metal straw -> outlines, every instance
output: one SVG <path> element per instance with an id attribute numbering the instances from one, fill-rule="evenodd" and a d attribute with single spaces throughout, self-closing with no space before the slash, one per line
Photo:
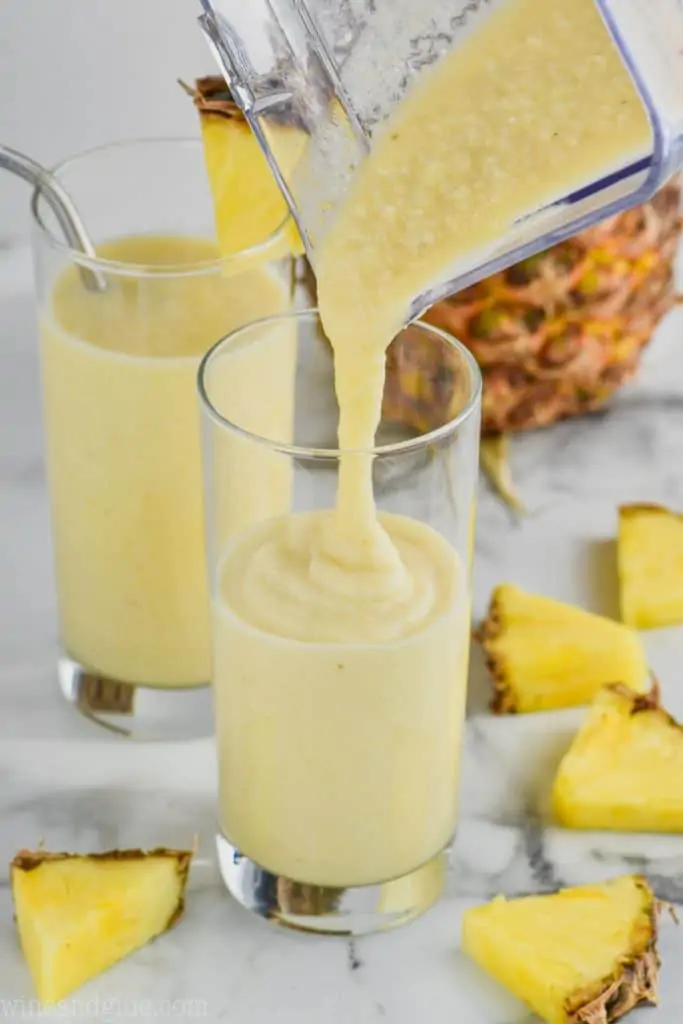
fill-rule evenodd
<path id="1" fill-rule="evenodd" d="M 0 143 L 0 167 L 20 177 L 34 187 L 36 191 L 43 195 L 51 208 L 69 245 L 90 258 L 96 258 L 96 252 L 72 200 L 59 181 L 48 171 L 31 158 Z M 97 270 L 83 266 L 79 269 L 85 285 L 89 290 L 102 291 L 106 290 L 106 282 L 102 274 Z"/>

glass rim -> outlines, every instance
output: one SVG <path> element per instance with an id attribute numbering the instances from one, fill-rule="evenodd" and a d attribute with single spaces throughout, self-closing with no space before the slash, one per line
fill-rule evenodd
<path id="1" fill-rule="evenodd" d="M 30 203 L 32 222 L 50 246 L 63 252 L 74 263 L 81 267 L 116 275 L 162 278 L 179 278 L 199 275 L 242 263 L 254 257 L 268 258 L 269 250 L 278 251 L 278 255 L 269 257 L 280 259 L 290 255 L 289 250 L 277 250 L 278 242 L 284 242 L 286 229 L 290 219 L 288 214 L 276 230 L 262 241 L 228 256 L 160 267 L 155 267 L 149 264 L 122 261 L 90 256 L 57 235 L 47 226 L 41 213 L 41 203 L 47 203 L 39 187 L 33 190 Z M 161 144 L 194 148 L 203 146 L 201 139 L 185 136 L 140 136 L 116 140 L 86 149 L 65 158 L 50 167 L 48 172 L 57 178 L 71 167 L 92 157 L 109 152 L 148 145 Z"/>
<path id="2" fill-rule="evenodd" d="M 273 315 L 252 321 L 230 332 L 215 343 L 201 359 L 197 374 L 197 389 L 203 410 L 215 424 L 241 437 L 284 455 L 299 459 L 337 461 L 344 455 L 386 456 L 418 451 L 451 435 L 471 417 L 480 406 L 483 388 L 481 371 L 473 355 L 465 345 L 449 333 L 426 322 L 415 320 L 403 326 L 396 336 L 408 328 L 415 327 L 441 339 L 462 358 L 470 373 L 472 387 L 467 400 L 462 409 L 444 424 L 426 433 L 401 441 L 375 446 L 369 449 L 360 450 L 298 445 L 279 442 L 245 429 L 221 414 L 209 397 L 206 385 L 206 374 L 212 360 L 226 343 L 255 328 L 269 326 L 281 321 L 309 318 L 321 319 L 317 306 Z"/>

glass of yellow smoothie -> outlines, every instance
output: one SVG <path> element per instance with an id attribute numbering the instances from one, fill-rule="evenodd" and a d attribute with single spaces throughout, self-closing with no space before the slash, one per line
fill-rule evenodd
<path id="1" fill-rule="evenodd" d="M 200 424 L 195 380 L 201 357 L 222 335 L 256 318 L 287 312 L 294 298 L 294 269 L 281 231 L 253 249 L 222 259 L 215 238 L 212 203 L 200 141 L 143 140 L 100 148 L 66 161 L 54 171 L 73 200 L 96 247 L 97 259 L 90 259 L 68 247 L 48 205 L 39 193 L 33 200 L 33 233 L 38 301 L 47 465 L 59 614 L 59 677 L 63 695 L 84 714 L 119 732 L 140 738 L 191 738 L 211 731 L 209 618 L 202 506 Z M 263 511 L 275 516 L 290 509 L 286 481 L 269 491 Z M 294 359 L 276 368 L 283 382 L 294 373 Z M 92 291 L 92 270 L 99 272 L 105 290 Z M 285 410 L 276 427 L 286 436 L 290 423 Z M 259 369 L 266 383 L 274 368 L 266 361 Z M 247 483 L 243 506 L 250 508 Z"/>
<path id="2" fill-rule="evenodd" d="M 233 332 L 206 354 L 199 371 L 199 392 L 202 401 L 209 580 L 212 609 L 213 682 L 219 768 L 219 860 L 225 884 L 238 901 L 255 913 L 296 928 L 353 935 L 403 923 L 428 908 L 440 895 L 457 819 L 460 759 L 470 638 L 470 575 L 480 422 L 480 375 L 471 354 L 449 335 L 422 324 L 410 325 L 395 338 L 388 351 L 385 375 L 367 374 L 369 393 L 354 389 L 355 409 L 335 382 L 333 358 L 316 311 L 306 310 L 264 319 Z M 242 530 L 235 531 L 234 495 L 252 492 L 255 474 L 263 504 L 288 481 L 292 503 L 286 513 L 245 519 Z M 338 449 L 339 405 L 357 423 L 366 398 L 378 399 L 373 447 L 351 450 Z M 289 366 L 295 353 L 295 390 L 288 375 L 277 373 L 265 382 L 254 369 L 264 361 Z M 277 409 L 292 408 L 291 434 L 283 433 Z"/>

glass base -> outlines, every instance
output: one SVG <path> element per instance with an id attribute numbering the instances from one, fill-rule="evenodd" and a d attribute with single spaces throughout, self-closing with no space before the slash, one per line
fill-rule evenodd
<path id="1" fill-rule="evenodd" d="M 152 687 L 119 681 L 94 673 L 64 654 L 59 658 L 58 671 L 60 689 L 67 702 L 86 717 L 113 732 L 138 740 L 149 741 L 153 740 L 170 741 L 204 738 L 213 734 L 212 699 L 209 685 L 186 687 Z"/>
<path id="2" fill-rule="evenodd" d="M 216 838 L 219 867 L 226 886 L 233 897 L 246 909 L 274 923 L 294 929 L 322 934 L 354 936 L 390 929 L 409 922 L 429 909 L 443 893 L 449 860 L 449 846 L 411 874 L 381 884 L 344 888 L 331 888 L 300 883 L 269 872 L 239 852 L 221 833 Z"/>

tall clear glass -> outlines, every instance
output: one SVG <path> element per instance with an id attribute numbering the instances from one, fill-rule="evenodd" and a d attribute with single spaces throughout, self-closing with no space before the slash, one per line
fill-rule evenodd
<path id="1" fill-rule="evenodd" d="M 331 353 L 314 310 L 265 319 L 233 332 L 206 354 L 198 373 L 203 422 L 209 580 L 212 606 L 213 680 L 219 768 L 219 859 L 225 884 L 238 901 L 257 914 L 300 929 L 351 934 L 393 926 L 425 910 L 440 894 L 457 816 L 459 767 L 470 635 L 470 577 L 480 421 L 481 376 L 469 352 L 450 336 L 425 324 L 409 325 L 390 346 L 381 425 L 372 452 L 343 453 L 336 449 L 337 408 Z M 340 570 L 320 546 L 332 521 L 340 461 L 363 459 L 370 468 L 379 520 L 401 556 L 381 593 L 363 571 Z M 283 510 L 272 516 L 274 494 Z"/>
<path id="2" fill-rule="evenodd" d="M 257 247 L 222 259 L 215 240 L 213 206 L 199 140 L 142 140 L 111 145 L 69 159 L 54 171 L 76 205 L 97 249 L 97 259 L 89 259 L 65 244 L 51 209 L 39 193 L 33 199 L 33 239 L 38 300 L 46 446 L 60 629 L 59 679 L 63 694 L 79 711 L 116 731 L 138 738 L 178 738 L 211 732 L 209 608 L 207 598 L 201 476 L 200 422 L 196 399 L 196 375 L 201 357 L 222 335 L 258 317 L 290 310 L 295 282 L 282 231 Z M 100 272 L 105 291 L 93 291 L 91 269 Z M 285 510 L 274 499 L 271 514 Z"/>

